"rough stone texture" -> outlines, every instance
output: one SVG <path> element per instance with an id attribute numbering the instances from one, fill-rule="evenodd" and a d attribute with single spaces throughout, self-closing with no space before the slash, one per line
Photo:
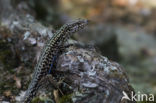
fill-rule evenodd
<path id="1" fill-rule="evenodd" d="M 72 101 L 76 103 L 128 103 L 128 101 L 121 101 L 122 95 L 123 97 L 122 91 L 124 91 L 129 94 L 133 91 L 133 90 L 129 84 L 128 79 L 122 67 L 117 63 L 109 60 L 105 57 L 97 53 L 94 48 L 86 49 L 85 47 L 85 49 L 77 47 L 70 47 L 66 52 L 62 54 L 59 58 L 57 69 L 56 71 L 64 74 L 64 80 L 62 84 L 66 85 L 70 85 L 69 86 L 62 88 L 61 88 L 63 92 L 67 88 L 73 92 L 73 93 L 71 97 Z M 54 73 L 54 75 L 58 75 L 55 72 Z"/>
<path id="2" fill-rule="evenodd" d="M 5 40 L 11 43 L 9 44 L 12 44 L 16 52 L 18 52 L 18 53 L 20 61 L 25 62 L 31 61 L 36 54 L 36 53 L 39 55 L 36 57 L 40 57 L 39 56 L 40 50 L 43 46 L 46 39 L 53 36 L 52 29 L 53 31 L 52 27 L 46 27 L 41 24 L 41 23 L 36 21 L 34 16 L 35 14 L 29 7 L 26 2 L 21 2 L 17 3 L 15 7 L 13 5 L 13 0 L 11 3 L 11 0 L 1 0 L 0 3 L 0 25 L 2 29 L 1 28 L 1 32 L 2 30 L 0 38 L 4 40 L 4 36 L 7 40 Z M 8 33 L 6 34 L 5 32 L 10 32 L 10 34 Z M 29 50 L 30 48 L 31 50 L 31 51 Z M 34 51 L 33 53 L 31 52 Z M 39 52 L 37 52 L 38 50 Z"/>

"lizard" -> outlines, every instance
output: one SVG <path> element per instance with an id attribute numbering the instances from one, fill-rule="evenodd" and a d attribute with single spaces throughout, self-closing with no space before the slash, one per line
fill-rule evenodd
<path id="1" fill-rule="evenodd" d="M 61 50 L 61 47 L 64 47 L 64 44 L 72 34 L 82 29 L 88 24 L 88 20 L 84 19 L 79 19 L 69 23 L 65 24 L 58 30 L 57 30 L 51 38 L 49 38 L 45 44 L 42 50 L 41 54 L 37 63 L 35 67 L 35 71 L 34 71 L 32 79 L 30 84 L 29 85 L 24 97 L 23 102 L 26 103 L 30 103 L 32 100 L 34 96 L 35 98 L 38 89 L 40 86 L 40 84 L 39 84 L 42 78 L 43 79 L 49 73 L 50 73 L 56 60 L 60 54 Z"/>

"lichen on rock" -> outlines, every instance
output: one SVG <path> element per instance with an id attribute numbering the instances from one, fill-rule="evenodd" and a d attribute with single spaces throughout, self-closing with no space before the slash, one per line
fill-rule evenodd
<path id="1" fill-rule="evenodd" d="M 134 90 L 130 87 L 128 79 L 123 69 L 118 63 L 111 61 L 105 57 L 97 53 L 95 49 L 87 49 L 75 47 L 71 47 L 67 49 L 67 51 L 60 56 L 58 62 L 56 72 L 53 72 L 54 77 L 54 79 L 57 74 L 58 73 L 62 73 L 63 77 L 61 76 L 61 80 L 63 78 L 63 81 L 61 85 L 60 83 L 60 88 L 65 95 L 69 95 L 73 94 L 70 96 L 70 100 L 75 103 L 103 103 L 123 103 L 121 100 L 122 96 L 123 96 L 122 92 L 125 91 L 128 93 L 132 93 L 130 92 Z M 66 92 L 66 88 L 68 90 L 69 88 L 70 92 Z M 60 80 L 57 75 L 56 79 Z M 128 103 L 128 100 L 127 102 L 124 103 Z M 64 85 L 63 87 L 61 86 Z"/>

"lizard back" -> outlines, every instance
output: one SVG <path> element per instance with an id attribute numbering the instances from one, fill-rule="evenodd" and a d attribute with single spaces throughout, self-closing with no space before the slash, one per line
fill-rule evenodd
<path id="1" fill-rule="evenodd" d="M 33 98 L 36 94 L 38 89 L 40 86 L 39 82 L 48 74 L 48 70 L 50 69 L 52 63 L 54 63 L 55 62 L 51 60 L 54 60 L 56 55 L 60 55 L 59 52 L 61 51 L 60 48 L 61 47 L 63 46 L 65 41 L 70 37 L 70 35 L 84 28 L 84 27 L 87 23 L 89 21 L 85 20 L 80 20 L 80 19 L 78 20 L 64 25 L 55 33 L 54 33 L 53 37 L 50 38 L 46 43 L 43 48 L 37 64 L 35 67 L 35 69 L 31 83 L 29 85 L 28 90 L 27 90 L 24 98 L 24 102 L 26 103 L 30 103 Z"/>

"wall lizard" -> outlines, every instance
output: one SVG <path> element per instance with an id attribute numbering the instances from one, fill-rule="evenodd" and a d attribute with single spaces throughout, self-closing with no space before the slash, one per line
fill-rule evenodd
<path id="1" fill-rule="evenodd" d="M 72 22 L 64 25 L 55 33 L 54 33 L 53 37 L 52 37 L 48 40 L 44 46 L 39 59 L 37 65 L 36 64 L 35 69 L 31 83 L 30 83 L 25 95 L 24 98 L 23 102 L 26 103 L 30 103 L 33 98 L 36 94 L 39 87 L 40 87 L 39 82 L 51 71 L 52 67 L 54 64 L 57 58 L 60 54 L 61 50 L 61 48 L 70 36 L 74 33 L 82 29 L 87 25 L 88 21 L 84 19 L 79 19 L 77 20 Z"/>

